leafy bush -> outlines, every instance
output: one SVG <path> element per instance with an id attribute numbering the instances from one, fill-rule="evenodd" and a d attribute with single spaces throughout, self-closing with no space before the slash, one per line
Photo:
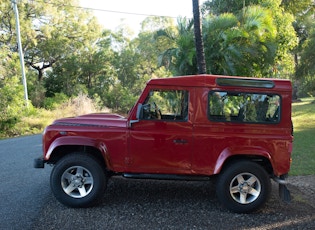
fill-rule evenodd
<path id="1" fill-rule="evenodd" d="M 1 107 L 0 114 L 0 137 L 9 135 L 11 136 L 16 134 L 12 131 L 14 127 L 21 119 L 27 112 L 26 105 L 24 98 L 24 93 L 23 88 L 19 81 L 17 77 L 13 77 L 11 78 L 7 78 L 3 79 L 0 83 L 0 109 Z"/>
<path id="2" fill-rule="evenodd" d="M 68 96 L 63 93 L 56 93 L 54 97 L 49 97 L 45 98 L 43 105 L 44 108 L 50 110 L 55 109 L 61 104 L 65 102 L 69 99 Z"/>
<path id="3" fill-rule="evenodd" d="M 42 107 L 45 99 L 45 94 L 46 90 L 44 86 L 41 84 L 37 82 L 33 86 L 32 84 L 28 84 L 29 93 L 29 97 L 32 102 L 32 104 L 36 107 Z"/>
<path id="4" fill-rule="evenodd" d="M 109 91 L 104 101 L 107 106 L 117 112 L 120 113 L 126 114 L 131 109 L 135 102 L 138 97 L 138 95 L 136 96 L 131 93 L 128 89 L 124 87 L 119 84 L 118 84 L 114 86 L 116 87 L 112 87 Z"/>
<path id="5" fill-rule="evenodd" d="M 11 127 L 11 134 L 13 131 L 16 135 L 37 134 L 42 132 L 47 125 L 51 124 L 54 120 L 65 117 L 71 117 L 89 113 L 99 112 L 100 110 L 96 102 L 88 97 L 87 95 L 81 94 L 73 98 L 65 100 L 66 96 L 63 94 L 56 95 L 55 101 L 52 97 L 51 104 L 50 104 L 52 109 L 48 110 L 43 108 L 34 108 L 28 112 L 28 114 L 20 119 L 20 121 L 15 124 L 14 127 Z M 59 99 L 62 103 L 56 103 Z M 10 134 L 6 136 L 11 136 Z"/>
<path id="6" fill-rule="evenodd" d="M 310 75 L 303 78 L 303 83 L 302 81 L 299 91 L 298 89 L 298 93 L 300 97 L 304 97 L 315 96 L 315 76 L 310 76 Z"/>

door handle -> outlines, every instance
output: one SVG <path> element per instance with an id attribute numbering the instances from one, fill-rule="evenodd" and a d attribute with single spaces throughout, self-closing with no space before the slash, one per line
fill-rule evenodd
<path id="1" fill-rule="evenodd" d="M 173 140 L 173 143 L 178 144 L 184 144 L 188 143 L 188 141 L 184 139 L 177 139 Z"/>

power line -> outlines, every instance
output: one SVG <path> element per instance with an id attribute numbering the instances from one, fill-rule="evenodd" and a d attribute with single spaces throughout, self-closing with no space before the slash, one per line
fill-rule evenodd
<path id="1" fill-rule="evenodd" d="M 109 10 L 97 8 L 86 7 L 70 5 L 66 4 L 59 4 L 51 2 L 45 2 L 45 4 L 48 4 L 56 6 L 63 6 L 70 7 L 87 10 L 96 11 L 112 13 L 122 14 L 131 15 L 139 16 L 154 17 L 163 17 L 172 18 L 176 19 L 177 17 L 172 16 L 160 15 L 149 14 L 139 13 L 130 12 L 122 11 Z M 41 2 L 37 0 L 33 0 L 32 2 L 36 2 L 41 3 Z"/>
<path id="2" fill-rule="evenodd" d="M 155 17 L 163 17 L 174 18 L 176 19 L 177 17 L 161 15 L 146 14 L 140 13 L 136 13 L 120 11 L 107 10 L 103 9 L 91 8 L 76 6 L 72 6 L 72 7 L 84 9 L 88 10 L 97 11 L 113 13 L 123 14 L 132 15 L 140 16 Z"/>

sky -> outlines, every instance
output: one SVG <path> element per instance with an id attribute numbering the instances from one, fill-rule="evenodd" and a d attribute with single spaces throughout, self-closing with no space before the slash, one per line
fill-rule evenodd
<path id="1" fill-rule="evenodd" d="M 100 24 L 102 24 L 105 28 L 113 30 L 122 24 L 128 25 L 135 33 L 138 33 L 140 29 L 140 24 L 148 15 L 161 16 L 167 16 L 171 17 L 175 19 L 180 16 L 185 17 L 192 18 L 192 0 L 80 0 L 80 5 L 85 8 L 93 9 L 92 11 L 94 15 L 98 18 Z M 200 5 L 206 0 L 199 0 Z"/>

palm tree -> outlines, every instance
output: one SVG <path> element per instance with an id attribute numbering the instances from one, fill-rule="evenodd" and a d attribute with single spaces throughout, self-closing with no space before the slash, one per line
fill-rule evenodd
<path id="1" fill-rule="evenodd" d="M 175 30 L 168 28 L 156 31 L 155 40 L 164 39 L 168 41 L 170 48 L 166 49 L 159 57 L 159 65 L 164 66 L 172 71 L 174 75 L 182 75 L 195 74 L 197 73 L 196 58 L 196 49 L 194 48 L 193 27 L 193 21 L 185 18 L 179 18 L 177 22 L 177 26 Z"/>
<path id="2" fill-rule="evenodd" d="M 206 64 L 204 51 L 204 47 L 202 35 L 202 29 L 200 21 L 200 17 L 199 0 L 192 0 L 193 6 L 194 27 L 195 43 L 197 60 L 198 72 L 200 74 L 205 74 L 206 72 Z"/>
<path id="3" fill-rule="evenodd" d="M 214 74 L 232 75 L 239 76 L 254 76 L 258 77 L 272 75 L 268 73 L 273 67 L 277 49 L 276 36 L 276 26 L 274 25 L 270 11 L 258 6 L 251 6 L 246 8 L 238 14 L 227 13 L 206 18 L 203 22 L 203 30 L 204 52 L 207 65 L 207 72 Z M 175 31 L 167 29 L 161 30 L 156 33 L 156 38 L 162 37 L 168 40 L 171 46 L 162 53 L 159 58 L 159 63 L 172 70 L 173 74 L 178 75 L 205 73 L 205 71 L 199 72 L 197 65 L 197 57 L 194 39 L 193 25 L 193 21 L 185 19 L 179 19 Z"/>
<path id="4" fill-rule="evenodd" d="M 229 13 L 222 14 L 219 16 L 213 17 L 206 20 L 203 27 L 204 31 L 205 51 L 207 59 L 208 67 L 211 73 L 215 74 L 255 76 L 264 76 L 272 68 L 276 53 L 276 44 L 275 40 L 276 36 L 276 28 L 273 23 L 271 14 L 269 11 L 258 6 L 245 7 L 244 10 L 237 15 Z"/>

